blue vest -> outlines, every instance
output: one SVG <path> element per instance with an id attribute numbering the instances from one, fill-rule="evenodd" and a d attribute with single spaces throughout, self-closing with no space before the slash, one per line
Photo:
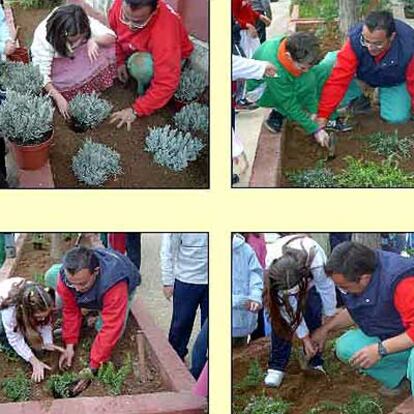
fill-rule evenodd
<path id="1" fill-rule="evenodd" d="M 350 29 L 349 36 L 352 48 L 358 59 L 357 78 L 365 82 L 372 87 L 390 87 L 402 84 L 406 81 L 406 73 L 407 67 L 414 54 L 414 29 L 400 20 L 395 20 L 396 26 L 396 35 L 388 51 L 377 65 L 374 58 L 369 53 L 367 48 L 362 46 L 360 41 L 363 27 L 363 22 Z"/>
<path id="2" fill-rule="evenodd" d="M 129 296 L 141 282 L 141 275 L 136 267 L 129 258 L 112 249 L 107 249 L 97 248 L 92 250 L 98 262 L 99 270 L 95 283 L 86 293 L 78 292 L 74 289 L 68 286 L 68 282 L 63 266 L 60 271 L 60 277 L 63 282 L 74 294 L 79 307 L 96 310 L 102 310 L 103 297 L 107 291 L 119 282 L 125 280 L 128 285 L 128 294 Z"/>
<path id="3" fill-rule="evenodd" d="M 400 315 L 394 305 L 394 292 L 397 285 L 405 277 L 414 275 L 414 258 L 404 258 L 394 253 L 376 250 L 377 264 L 376 268 L 372 275 L 370 283 L 363 292 L 359 295 L 348 293 L 342 295 L 343 300 L 346 307 L 359 328 L 368 336 L 377 336 L 382 340 L 401 334 L 405 331 Z"/>

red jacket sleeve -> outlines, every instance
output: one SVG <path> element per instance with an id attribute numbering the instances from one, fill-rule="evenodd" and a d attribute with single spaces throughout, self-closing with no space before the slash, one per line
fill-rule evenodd
<path id="1" fill-rule="evenodd" d="M 349 38 L 337 55 L 337 60 L 331 74 L 324 85 L 321 94 L 318 111 L 318 117 L 325 118 L 329 118 L 340 103 L 345 95 L 348 88 L 357 70 L 358 64 L 358 59 L 352 48 Z"/>
<path id="2" fill-rule="evenodd" d="M 69 288 L 65 286 L 61 279 L 59 274 L 58 279 L 57 288 L 57 292 L 61 298 L 63 302 L 63 315 L 62 334 L 63 340 L 65 344 L 77 344 L 79 340 L 79 335 L 82 319 L 81 311 L 76 301 L 75 295 L 73 293 Z"/>
<path id="3" fill-rule="evenodd" d="M 103 300 L 103 306 L 101 314 L 103 322 L 102 328 L 96 337 L 92 345 L 90 356 L 90 368 L 99 368 L 101 364 L 107 361 L 110 357 L 113 349 L 121 337 L 123 326 L 125 322 L 127 306 L 128 306 L 128 295 L 127 282 L 123 281 L 118 283 L 105 293 Z"/>
<path id="4" fill-rule="evenodd" d="M 414 112 L 414 57 L 413 57 L 410 62 L 407 69 L 406 74 L 406 81 L 407 89 L 411 98 L 411 104 L 412 112 Z"/>
<path id="5" fill-rule="evenodd" d="M 406 278 L 399 282 L 395 290 L 394 297 L 394 304 L 397 310 L 400 314 L 403 324 L 406 330 L 406 334 L 409 336 L 412 341 L 414 341 L 414 275 Z"/>
<path id="6" fill-rule="evenodd" d="M 232 0 L 232 13 L 234 18 L 239 24 L 241 29 L 246 29 L 247 22 L 248 23 L 255 25 L 260 15 L 257 11 L 253 10 L 249 3 L 243 4 L 243 0 Z"/>
<path id="7" fill-rule="evenodd" d="M 118 21 L 117 17 L 116 17 L 119 11 L 119 1 L 115 1 L 108 13 L 108 22 L 111 29 L 116 33 L 117 33 L 117 21 Z M 115 47 L 116 59 L 117 65 L 118 67 L 124 64 L 126 60 L 127 57 L 120 45 L 119 41 L 118 40 L 118 35 L 116 38 Z"/>
<path id="8" fill-rule="evenodd" d="M 154 74 L 150 86 L 144 95 L 137 98 L 133 105 L 134 111 L 140 116 L 146 116 L 165 106 L 172 97 L 177 89 L 179 84 L 181 73 L 181 66 L 182 54 L 180 46 L 181 42 L 181 35 L 179 25 L 172 25 L 168 28 L 164 28 L 165 34 L 155 33 L 151 36 L 151 51 L 153 60 Z"/>

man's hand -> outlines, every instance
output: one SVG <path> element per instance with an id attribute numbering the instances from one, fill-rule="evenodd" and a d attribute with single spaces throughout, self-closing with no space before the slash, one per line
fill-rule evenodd
<path id="1" fill-rule="evenodd" d="M 114 113 L 111 117 L 110 124 L 115 123 L 113 122 L 121 121 L 117 124 L 117 128 L 121 128 L 125 123 L 127 127 L 128 132 L 129 130 L 130 132 L 132 123 L 136 120 L 137 117 L 134 112 L 132 108 L 127 108 L 120 111 Z"/>
<path id="2" fill-rule="evenodd" d="M 354 367 L 367 369 L 371 367 L 377 363 L 381 358 L 378 351 L 378 344 L 373 344 L 363 348 L 359 351 L 353 354 L 349 362 Z"/>
<path id="3" fill-rule="evenodd" d="M 252 300 L 248 300 L 245 304 L 245 308 L 249 311 L 253 313 L 257 313 L 261 308 L 261 307 L 260 303 L 257 302 Z"/>
<path id="4" fill-rule="evenodd" d="M 277 71 L 276 67 L 271 63 L 269 61 L 265 69 L 264 76 L 270 77 L 274 77 L 276 75 Z"/>
<path id="5" fill-rule="evenodd" d="M 5 55 L 8 56 L 14 53 L 16 49 L 16 46 L 15 41 L 9 40 L 8 40 L 5 45 L 5 49 L 4 50 Z"/>
<path id="6" fill-rule="evenodd" d="M 173 296 L 174 286 L 170 285 L 172 286 L 163 286 L 163 293 L 165 297 L 167 300 L 171 300 L 172 294 Z"/>
<path id="7" fill-rule="evenodd" d="M 39 360 L 34 356 L 32 356 L 29 361 L 31 364 L 33 369 L 31 379 L 37 383 L 43 380 L 44 378 L 44 370 L 46 369 L 51 370 L 51 367 Z"/>
<path id="8" fill-rule="evenodd" d="M 247 23 L 246 26 L 248 32 L 250 36 L 250 37 L 255 38 L 259 37 L 256 29 L 252 24 Z"/>
<path id="9" fill-rule="evenodd" d="M 99 55 L 99 46 L 97 43 L 94 39 L 90 38 L 87 42 L 87 53 L 91 63 L 95 61 L 98 57 Z"/>
<path id="10" fill-rule="evenodd" d="M 328 133 L 324 130 L 326 129 L 322 129 L 317 132 L 313 134 L 315 138 L 315 139 L 318 143 L 320 146 L 328 148 L 329 146 L 329 142 L 330 138 Z"/>
<path id="11" fill-rule="evenodd" d="M 264 15 L 260 15 L 259 19 L 264 23 L 266 27 L 270 26 L 271 22 L 271 19 Z"/>
<path id="12" fill-rule="evenodd" d="M 126 83 L 127 82 L 129 78 L 129 74 L 125 63 L 117 68 L 117 72 L 118 78 L 122 83 Z"/>
<path id="13" fill-rule="evenodd" d="M 59 358 L 59 369 L 63 369 L 71 367 L 73 358 L 74 356 L 74 346 L 73 344 L 69 344 L 65 346 L 67 347 L 66 348 Z"/>
<path id="14" fill-rule="evenodd" d="M 319 352 L 323 352 L 324 347 L 327 339 L 328 332 L 324 326 L 321 326 L 312 333 L 310 338 L 311 340 L 317 348 Z"/>

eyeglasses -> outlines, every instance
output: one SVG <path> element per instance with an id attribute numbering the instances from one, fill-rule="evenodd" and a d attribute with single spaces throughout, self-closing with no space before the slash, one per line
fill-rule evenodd
<path id="1" fill-rule="evenodd" d="M 360 39 L 360 43 L 363 47 L 367 47 L 367 48 L 371 47 L 372 49 L 381 50 L 385 48 L 387 41 L 387 40 L 380 42 L 370 42 L 366 40 L 362 34 L 361 33 Z"/>
<path id="2" fill-rule="evenodd" d="M 127 25 L 130 29 L 131 30 L 135 31 L 144 28 L 149 22 L 153 16 L 155 12 L 155 11 L 151 13 L 147 19 L 143 22 L 139 22 L 132 20 L 126 15 L 125 10 L 125 5 L 123 4 L 122 3 L 120 15 L 120 20 L 123 24 Z"/>
<path id="3" fill-rule="evenodd" d="M 77 290 L 82 291 L 86 290 L 95 283 L 96 277 L 96 272 L 93 272 L 91 278 L 85 282 L 77 283 L 70 282 L 68 277 L 66 274 L 66 285 L 70 288 Z"/>

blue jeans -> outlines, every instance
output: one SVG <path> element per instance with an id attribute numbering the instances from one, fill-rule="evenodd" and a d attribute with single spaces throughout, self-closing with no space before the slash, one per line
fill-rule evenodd
<path id="1" fill-rule="evenodd" d="M 208 344 L 208 319 L 207 317 L 198 335 L 193 347 L 192 353 L 192 357 L 191 372 L 194 378 L 197 380 L 207 360 Z"/>
<path id="2" fill-rule="evenodd" d="M 176 279 L 174 284 L 173 303 L 173 312 L 169 335 L 169 342 L 183 361 L 188 352 L 187 347 L 191 334 L 198 307 L 201 309 L 201 325 L 202 327 L 208 315 L 208 285 L 200 285 L 182 282 Z"/>
<path id="3" fill-rule="evenodd" d="M 272 327 L 271 338 L 271 350 L 268 365 L 269 369 L 284 371 L 289 361 L 292 348 L 292 343 L 278 336 Z M 315 287 L 313 287 L 309 290 L 307 298 L 304 318 L 310 332 L 311 333 L 322 325 L 322 302 L 320 296 Z M 321 354 L 317 353 L 309 362 L 311 366 L 323 365 L 323 360 Z"/>

